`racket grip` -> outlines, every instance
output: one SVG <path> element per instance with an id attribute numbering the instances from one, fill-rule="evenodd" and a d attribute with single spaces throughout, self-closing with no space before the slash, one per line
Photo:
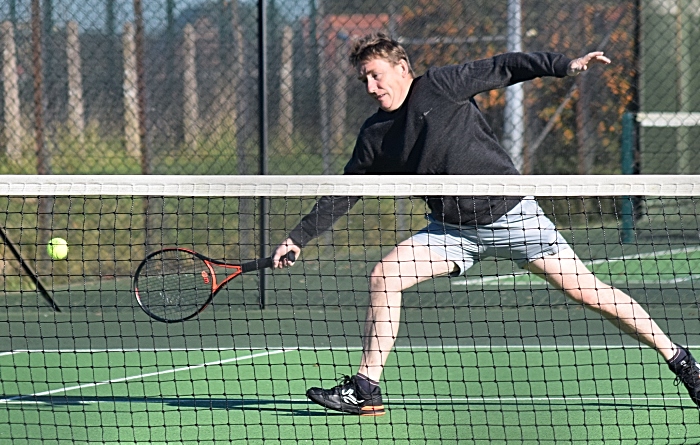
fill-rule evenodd
<path id="1" fill-rule="evenodd" d="M 242 265 L 242 271 L 243 273 L 254 270 L 259 270 L 267 268 L 271 268 L 273 265 L 273 259 L 270 257 L 250 262 Z M 294 252 L 290 252 L 287 254 L 280 258 L 282 259 L 286 258 L 293 262 L 296 260 L 296 256 Z"/>

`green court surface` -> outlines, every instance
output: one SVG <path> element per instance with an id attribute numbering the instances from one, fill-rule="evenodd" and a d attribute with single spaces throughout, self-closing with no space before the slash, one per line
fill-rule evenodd
<path id="1" fill-rule="evenodd" d="M 622 257 L 614 257 L 583 262 L 600 278 L 607 283 L 619 287 L 650 285 L 672 285 L 700 279 L 700 246 L 692 246 L 673 249 L 665 249 L 640 253 L 635 253 Z M 523 272 L 475 278 L 463 284 L 490 286 L 496 285 L 502 288 L 520 286 L 545 285 L 544 280 L 536 276 Z"/>
<path id="2" fill-rule="evenodd" d="M 85 443 L 203 443 L 235 441 L 254 443 L 446 443 L 698 443 L 700 435 L 697 409 L 673 387 L 671 375 L 660 367 L 653 352 L 613 346 L 531 347 L 470 347 L 429 346 L 423 347 L 399 347 L 387 367 L 384 394 L 388 415 L 375 418 L 361 418 L 329 412 L 308 403 L 303 396 L 307 385 L 332 384 L 338 364 L 357 363 L 359 352 L 354 349 L 297 348 L 257 350 L 140 350 L 16 351 L 0 355 L 0 374 L 5 382 L 0 417 L 0 440 L 12 439 L 14 443 L 35 443 L 40 440 Z"/>
<path id="3" fill-rule="evenodd" d="M 404 293 L 401 331 L 382 378 L 386 416 L 359 417 L 327 411 L 305 400 L 308 386 L 332 387 L 342 375 L 354 373 L 360 357 L 361 333 L 367 301 L 367 273 L 371 259 L 317 262 L 309 255 L 294 268 L 268 276 L 267 306 L 259 307 L 258 277 L 253 274 L 234 280 L 198 318 L 184 323 L 164 324 L 149 319 L 135 303 L 129 277 L 104 277 L 94 282 L 75 281 L 53 293 L 63 313 L 51 313 L 33 292 L 6 293 L 7 308 L 0 313 L 0 443 L 24 444 L 45 443 L 179 444 L 210 443 L 290 444 L 479 443 L 683 444 L 700 443 L 700 413 L 653 350 L 641 347 L 595 313 L 570 302 L 539 279 L 522 273 L 509 262 L 483 261 L 465 277 L 432 279 Z M 700 319 L 695 289 L 700 268 L 700 248 L 600 245 L 583 259 L 603 279 L 631 293 L 673 339 L 700 355 Z"/>

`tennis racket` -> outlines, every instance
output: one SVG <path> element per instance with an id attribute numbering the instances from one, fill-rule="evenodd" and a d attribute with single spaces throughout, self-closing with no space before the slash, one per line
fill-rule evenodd
<path id="1" fill-rule="evenodd" d="M 180 248 L 166 248 L 150 254 L 141 262 L 135 273 L 133 285 L 136 298 L 141 308 L 153 319 L 167 323 L 185 321 L 198 315 L 210 304 L 216 294 L 231 280 L 244 273 L 272 267 L 273 263 L 272 258 L 259 259 L 242 264 L 232 264 L 212 259 L 191 250 Z M 287 257 L 291 261 L 295 260 L 295 252 L 290 252 Z"/>

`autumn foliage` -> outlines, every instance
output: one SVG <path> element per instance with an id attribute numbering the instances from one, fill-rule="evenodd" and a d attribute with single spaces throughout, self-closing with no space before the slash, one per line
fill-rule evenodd
<path id="1" fill-rule="evenodd" d="M 522 23 L 523 51 L 549 51 L 563 53 L 573 58 L 594 50 L 603 50 L 614 62 L 605 68 L 597 66 L 575 79 L 538 79 L 527 84 L 524 108 L 526 115 L 525 148 L 526 172 L 545 174 L 570 173 L 619 173 L 619 144 L 621 115 L 634 105 L 636 77 L 635 56 L 635 7 L 633 1 L 613 1 L 563 2 L 551 0 L 522 0 Z M 492 56 L 506 51 L 506 2 L 445 0 L 437 2 L 432 0 L 394 1 L 395 33 L 409 52 L 418 75 L 431 66 L 453 64 Z M 482 94 L 476 99 L 499 137 L 502 131 L 505 98 L 504 89 Z M 374 2 L 361 1 L 352 3 L 352 9 L 373 12 Z M 343 12 L 350 8 L 332 0 L 329 4 L 330 11 Z M 544 139 L 537 144 L 549 122 L 553 126 Z"/>

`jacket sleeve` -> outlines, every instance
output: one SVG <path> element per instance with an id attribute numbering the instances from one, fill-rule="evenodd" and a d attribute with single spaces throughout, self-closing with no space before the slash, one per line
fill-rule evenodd
<path id="1" fill-rule="evenodd" d="M 540 77 L 550 76 L 557 77 L 565 77 L 571 59 L 561 54 L 540 52 L 533 53 L 506 53 L 487 59 L 467 62 L 463 64 L 437 68 L 432 68 L 425 74 L 436 87 L 449 97 L 462 101 L 467 100 L 479 93 L 508 86 Z"/>
<path id="2" fill-rule="evenodd" d="M 311 241 L 333 226 L 341 217 L 348 213 L 355 204 L 359 201 L 360 197 L 346 196 L 326 196 L 319 199 L 312 209 L 290 233 L 289 237 L 300 247 L 304 247 Z M 364 142 L 362 129 L 351 158 L 344 170 L 344 174 L 364 174 L 372 162 L 372 157 Z"/>
<path id="3" fill-rule="evenodd" d="M 327 230 L 331 228 L 335 222 L 350 211 L 360 198 L 349 196 L 326 196 L 319 199 L 312 209 L 290 233 L 289 236 L 299 247 L 305 247 L 307 244 Z"/>

